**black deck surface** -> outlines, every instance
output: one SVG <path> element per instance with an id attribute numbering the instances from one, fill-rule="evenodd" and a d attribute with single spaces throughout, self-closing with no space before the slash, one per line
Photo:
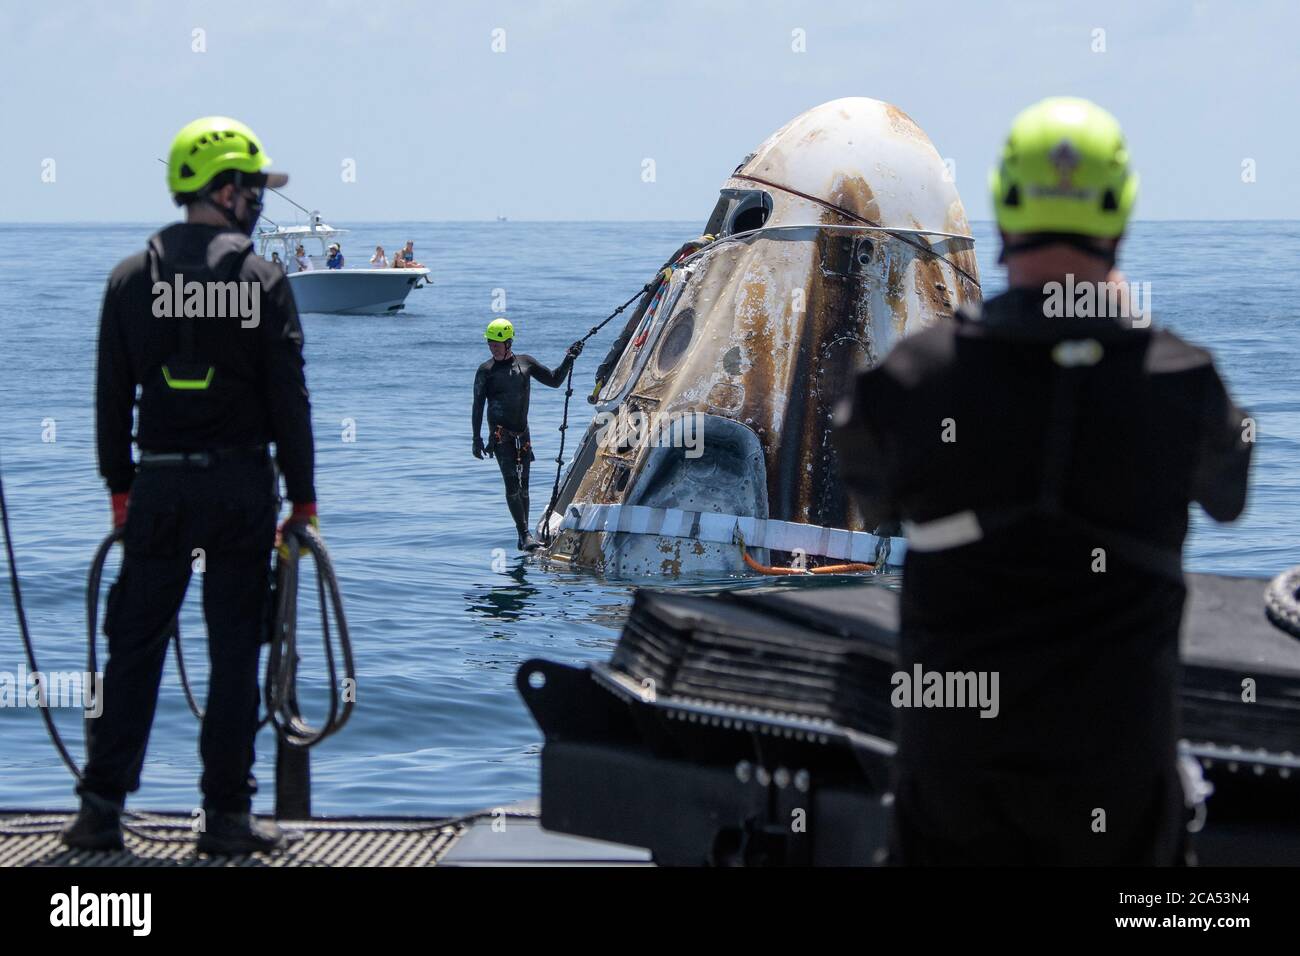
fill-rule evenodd
<path id="1" fill-rule="evenodd" d="M 1241 670 L 1248 668 L 1300 679 L 1300 642 L 1273 626 L 1265 616 L 1263 596 L 1268 579 L 1189 574 L 1187 580 L 1189 595 L 1184 614 L 1181 651 L 1184 663 Z M 739 602 L 787 620 L 846 637 L 864 638 L 888 647 L 895 647 L 898 622 L 898 594 L 892 590 L 872 585 L 850 588 L 772 589 L 738 593 Z"/>
<path id="2" fill-rule="evenodd" d="M 1300 642 L 1272 625 L 1265 616 L 1263 596 L 1268 583 L 1266 579 L 1228 577 L 1208 575 L 1188 575 L 1189 599 L 1185 610 L 1182 640 L 1182 656 L 1185 663 L 1236 669 L 1265 670 L 1278 675 L 1300 679 Z"/>

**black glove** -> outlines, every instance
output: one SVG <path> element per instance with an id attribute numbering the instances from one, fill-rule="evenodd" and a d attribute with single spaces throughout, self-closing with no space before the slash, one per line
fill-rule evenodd
<path id="1" fill-rule="evenodd" d="M 581 340 L 580 340 L 573 343 L 569 348 L 566 355 L 571 359 L 575 359 L 582 353 L 585 343 Z"/>
<path id="2" fill-rule="evenodd" d="M 472 452 L 475 458 L 482 460 L 485 456 L 485 450 L 483 442 L 480 436 L 476 434 L 473 438 Z"/>

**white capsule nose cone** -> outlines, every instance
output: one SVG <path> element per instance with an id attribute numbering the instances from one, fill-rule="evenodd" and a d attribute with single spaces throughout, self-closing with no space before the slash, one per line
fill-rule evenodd
<path id="1" fill-rule="evenodd" d="M 969 234 L 969 227 L 955 184 L 954 164 L 945 162 L 923 130 L 904 112 L 891 104 L 862 96 L 833 100 L 802 113 L 764 141 L 733 176 L 735 186 L 748 182 L 788 192 L 847 213 L 850 217 L 888 228 L 929 230 L 940 233 Z"/>

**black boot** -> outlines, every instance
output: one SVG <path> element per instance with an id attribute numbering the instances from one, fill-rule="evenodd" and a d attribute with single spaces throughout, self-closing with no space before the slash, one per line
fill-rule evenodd
<path id="1" fill-rule="evenodd" d="M 89 792 L 84 792 L 81 797 L 81 806 L 78 815 L 62 832 L 62 843 L 71 848 L 90 851 L 119 851 L 124 848 L 120 817 L 123 806 Z"/>
<path id="2" fill-rule="evenodd" d="M 525 529 L 519 532 L 518 543 L 518 549 L 522 551 L 529 552 L 534 550 L 540 547 L 540 543 L 535 539 L 529 531 Z"/>
<path id="3" fill-rule="evenodd" d="M 243 855 L 256 852 L 268 852 L 281 848 L 286 842 L 283 831 L 272 821 L 257 821 L 251 813 L 207 811 L 206 826 L 198 839 L 198 851 L 214 855 Z"/>

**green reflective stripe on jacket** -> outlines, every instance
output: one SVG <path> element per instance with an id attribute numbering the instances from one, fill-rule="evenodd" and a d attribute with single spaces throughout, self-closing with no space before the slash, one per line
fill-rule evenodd
<path id="1" fill-rule="evenodd" d="M 213 379 L 215 371 L 214 367 L 208 368 L 205 378 L 199 379 L 173 378 L 165 364 L 161 369 L 165 381 L 169 388 L 180 390 L 204 390 L 209 387 Z"/>

